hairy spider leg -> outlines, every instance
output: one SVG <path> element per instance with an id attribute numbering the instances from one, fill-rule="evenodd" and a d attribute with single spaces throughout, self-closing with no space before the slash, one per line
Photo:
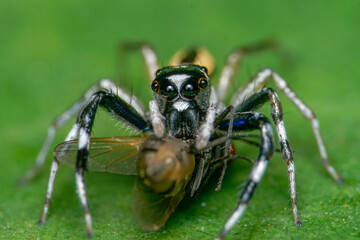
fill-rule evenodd
<path id="1" fill-rule="evenodd" d="M 227 221 L 223 229 L 216 239 L 217 240 L 224 239 L 229 232 L 237 222 L 241 218 L 245 211 L 251 199 L 257 185 L 261 180 L 265 172 L 268 162 L 272 155 L 274 150 L 273 141 L 273 136 L 272 127 L 270 121 L 262 114 L 254 112 L 249 112 L 247 113 L 236 113 L 233 122 L 233 131 L 235 132 L 239 131 L 254 130 L 259 129 L 261 132 L 261 140 L 258 158 L 251 171 L 250 176 L 246 184 L 244 189 L 241 194 L 238 205 Z M 230 123 L 228 118 L 219 124 L 218 129 L 221 130 L 226 131 Z"/>
<path id="2" fill-rule="evenodd" d="M 165 133 L 165 119 L 161 112 L 157 103 L 156 100 L 153 100 L 149 101 L 149 108 L 150 118 L 154 132 L 157 137 L 163 137 Z"/>
<path id="3" fill-rule="evenodd" d="M 241 46 L 236 49 L 228 55 L 225 66 L 222 68 L 220 76 L 216 88 L 218 97 L 220 102 L 224 101 L 231 86 L 235 75 L 241 64 L 244 58 L 250 54 L 256 53 L 267 50 L 274 49 L 278 47 L 277 43 L 271 39 L 265 39 L 259 42 L 247 45 Z"/>
<path id="4" fill-rule="evenodd" d="M 215 190 L 220 192 L 221 188 L 221 187 L 225 174 L 227 168 L 227 164 L 229 160 L 230 160 L 232 156 L 230 156 L 231 139 L 233 130 L 233 126 L 235 110 L 233 106 L 230 105 L 229 107 L 224 110 L 222 114 L 221 114 L 216 118 L 214 126 L 217 127 L 217 123 L 219 123 L 223 121 L 227 116 L 229 120 L 229 124 L 227 132 L 227 139 L 225 145 L 225 152 L 223 161 L 221 174 L 219 178 L 217 186 Z"/>
<path id="5" fill-rule="evenodd" d="M 59 168 L 60 163 L 54 156 L 50 172 L 50 176 L 49 177 L 47 191 L 44 204 L 43 211 L 43 212 L 38 222 L 39 225 L 42 225 L 46 223 L 49 208 L 50 206 L 50 202 L 52 195 L 55 180 L 57 172 Z M 76 122 L 70 131 L 67 136 L 65 140 L 66 141 L 74 140 L 78 136 L 79 130 L 79 126 Z"/>
<path id="6" fill-rule="evenodd" d="M 93 231 L 92 227 L 91 216 L 87 201 L 85 185 L 83 176 L 85 171 L 89 153 L 91 131 L 95 118 L 96 112 L 99 106 L 103 107 L 111 115 L 131 127 L 140 132 L 145 132 L 150 130 L 150 125 L 134 108 L 119 97 L 111 93 L 100 91 L 92 96 L 79 114 L 77 122 L 80 126 L 79 131 L 79 136 L 78 151 L 76 163 L 76 169 L 75 173 L 77 192 L 85 214 L 86 230 L 88 235 L 91 236 Z"/>
<path id="7" fill-rule="evenodd" d="M 123 43 L 119 46 L 119 52 L 121 64 L 119 65 L 123 68 L 126 66 L 125 62 L 127 54 L 132 51 L 140 51 L 145 62 L 145 66 L 146 66 L 149 84 L 152 82 L 155 77 L 156 73 L 156 71 L 160 68 L 157 55 L 152 45 L 146 42 L 139 42 L 135 41 L 135 42 L 128 41 Z M 126 73 L 125 72 L 125 69 L 122 69 L 122 74 Z"/>
<path id="8" fill-rule="evenodd" d="M 271 109 L 271 113 L 275 127 L 278 139 L 283 160 L 284 160 L 287 166 L 289 181 L 291 201 L 293 213 L 294 221 L 295 226 L 301 226 L 302 223 L 298 214 L 296 199 L 296 192 L 295 171 L 295 167 L 293 155 L 290 145 L 288 141 L 285 126 L 283 120 L 283 111 L 281 103 L 276 93 L 273 89 L 269 88 L 264 88 L 255 93 L 250 97 L 246 99 L 243 103 L 236 108 L 236 112 L 243 112 L 248 111 L 255 110 L 262 106 L 265 102 L 270 102 Z"/>
<path id="9" fill-rule="evenodd" d="M 129 104 L 143 117 L 145 117 L 145 112 L 144 108 L 142 104 L 136 97 L 129 94 L 109 79 L 103 79 L 86 91 L 84 95 L 69 108 L 58 116 L 49 127 L 46 139 L 42 146 L 42 147 L 36 158 L 33 168 L 28 171 L 23 177 L 19 179 L 19 183 L 23 185 L 30 181 L 32 179 L 37 176 L 44 164 L 47 155 L 53 143 L 56 132 L 64 126 L 74 115 L 78 114 L 83 107 L 92 95 L 96 92 L 102 89 L 111 92 L 116 95 L 121 97 L 125 102 Z"/>
<path id="10" fill-rule="evenodd" d="M 311 124 L 322 160 L 324 166 L 331 176 L 336 182 L 340 184 L 344 182 L 343 178 L 337 173 L 334 167 L 330 164 L 320 131 L 320 125 L 318 120 L 315 114 L 300 98 L 296 96 L 295 92 L 290 88 L 286 81 L 275 72 L 270 69 L 264 69 L 258 73 L 255 77 L 236 93 L 232 99 L 231 104 L 236 108 L 241 105 L 242 105 L 245 100 L 251 96 L 257 91 L 261 89 L 271 80 L 273 80 L 275 84 L 285 95 L 299 110 L 302 114 Z"/>

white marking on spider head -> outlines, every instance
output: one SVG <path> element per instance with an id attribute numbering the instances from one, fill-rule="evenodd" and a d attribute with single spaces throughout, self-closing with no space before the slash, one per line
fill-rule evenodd
<path id="1" fill-rule="evenodd" d="M 179 112 L 181 112 L 185 110 L 190 106 L 189 102 L 185 101 L 180 101 L 182 100 L 175 102 L 173 105 L 174 108 Z"/>
<path id="2" fill-rule="evenodd" d="M 180 89 L 181 85 L 183 84 L 186 79 L 188 79 L 189 76 L 186 74 L 174 74 L 176 75 L 169 76 L 168 79 L 175 84 L 178 89 Z"/>

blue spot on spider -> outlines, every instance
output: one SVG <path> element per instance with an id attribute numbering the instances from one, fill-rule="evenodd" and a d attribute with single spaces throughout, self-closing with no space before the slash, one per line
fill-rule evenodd
<path id="1" fill-rule="evenodd" d="M 240 130 L 245 129 L 246 121 L 242 119 L 237 119 L 239 120 L 234 119 L 233 126 L 233 130 Z M 230 124 L 229 120 L 224 120 L 226 121 L 221 122 L 218 127 L 219 130 L 228 130 L 229 128 L 229 122 Z"/>

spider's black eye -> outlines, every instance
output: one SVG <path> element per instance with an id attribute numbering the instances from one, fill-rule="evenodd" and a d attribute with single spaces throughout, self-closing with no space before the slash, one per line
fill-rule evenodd
<path id="1" fill-rule="evenodd" d="M 198 85 L 193 82 L 188 82 L 184 84 L 181 90 L 181 93 L 183 97 L 190 99 L 194 99 L 196 97 L 200 90 L 198 86 Z"/>
<path id="2" fill-rule="evenodd" d="M 152 90 L 155 92 L 159 92 L 159 90 L 160 86 L 157 81 L 153 81 L 153 82 L 151 86 Z"/>
<path id="3" fill-rule="evenodd" d="M 165 97 L 169 100 L 170 100 L 174 99 L 177 95 L 178 94 L 175 87 L 172 85 L 168 85 L 163 87 L 160 89 L 160 94 Z"/>
<path id="4" fill-rule="evenodd" d="M 199 84 L 198 82 L 200 88 L 202 89 L 207 87 L 208 85 L 208 81 L 202 78 L 200 78 L 199 80 Z"/>

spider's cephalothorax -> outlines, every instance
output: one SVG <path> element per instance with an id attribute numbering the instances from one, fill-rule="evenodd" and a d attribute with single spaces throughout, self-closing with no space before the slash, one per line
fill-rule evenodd
<path id="1" fill-rule="evenodd" d="M 271 69 L 265 69 L 258 72 L 251 81 L 236 91 L 227 107 L 225 101 L 236 72 L 244 56 L 250 53 L 277 47 L 273 41 L 266 40 L 238 48 L 228 56 L 227 61 L 221 72 L 216 86 L 211 86 L 209 79 L 213 72 L 214 66 L 213 58 L 205 48 L 192 48 L 176 53 L 169 63 L 169 67 L 160 68 L 155 52 L 148 43 L 126 43 L 120 48 L 125 52 L 129 50 L 140 50 L 144 58 L 154 99 L 150 100 L 148 109 L 133 95 L 129 93 L 110 80 L 104 79 L 87 91 L 80 100 L 74 104 L 56 119 L 49 129 L 47 138 L 38 156 L 35 166 L 21 181 L 26 182 L 37 174 L 41 168 L 54 139 L 56 131 L 78 113 L 78 118 L 63 143 L 56 147 L 50 174 L 44 208 L 39 223 L 45 224 L 48 212 L 55 179 L 60 163 L 69 163 L 75 166 L 75 175 L 77 192 L 84 210 L 87 233 L 92 236 L 92 220 L 87 200 L 84 178 L 84 170 L 102 171 L 120 174 L 139 175 L 133 191 L 133 211 L 140 225 L 146 230 L 155 231 L 164 225 L 171 214 L 185 195 L 195 196 L 214 170 L 221 167 L 217 190 L 219 190 L 229 161 L 240 156 L 231 155 L 231 139 L 238 139 L 259 147 L 259 154 L 240 196 L 236 208 L 227 221 L 223 229 L 216 239 L 223 239 L 243 215 L 257 186 L 261 180 L 274 150 L 272 122 L 261 113 L 255 112 L 266 103 L 270 103 L 270 111 L 283 161 L 287 164 L 292 210 L 295 225 L 300 226 L 301 222 L 297 209 L 294 158 L 288 140 L 284 123 L 281 103 L 274 89 L 265 87 L 270 80 L 291 101 L 311 124 L 325 168 L 338 183 L 343 181 L 329 162 L 320 132 L 319 122 L 312 110 L 299 98 L 284 79 Z M 91 138 L 91 132 L 99 106 L 118 120 L 141 135 L 126 137 Z M 244 131 L 258 131 L 259 135 L 248 134 Z"/>
<path id="2" fill-rule="evenodd" d="M 151 87 L 154 92 L 154 99 L 157 101 L 159 108 L 165 119 L 167 130 L 167 134 L 172 137 L 186 139 L 191 138 L 195 138 L 200 122 L 204 120 L 206 112 L 209 107 L 210 87 L 209 77 L 208 77 L 206 68 L 195 65 L 179 65 L 181 66 L 167 67 L 163 68 L 157 71 L 156 76 L 151 85 Z"/>

